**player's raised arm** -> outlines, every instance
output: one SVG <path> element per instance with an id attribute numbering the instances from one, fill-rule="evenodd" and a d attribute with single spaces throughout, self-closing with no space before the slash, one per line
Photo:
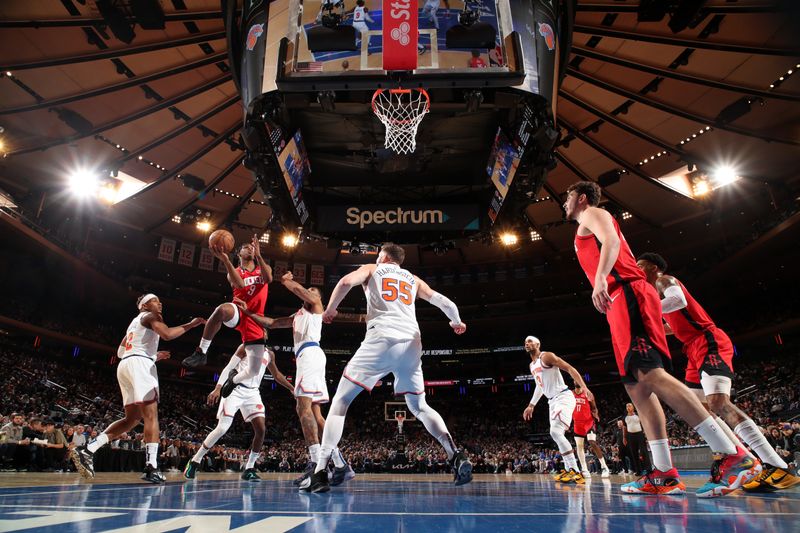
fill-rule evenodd
<path id="1" fill-rule="evenodd" d="M 281 283 L 294 294 L 305 302 L 312 306 L 312 312 L 319 314 L 323 312 L 323 305 L 319 293 L 310 291 L 299 283 L 293 280 L 293 276 L 292 272 L 286 272 L 281 278 Z"/>
<path id="2" fill-rule="evenodd" d="M 273 280 L 273 272 L 271 267 L 261 255 L 260 247 L 260 243 L 257 235 L 253 235 L 252 244 L 254 252 L 254 256 L 259 266 L 264 283 L 271 283 Z"/>
<path id="3" fill-rule="evenodd" d="M 364 284 L 374 272 L 376 265 L 363 265 L 356 270 L 348 274 L 341 278 L 335 287 L 331 295 L 326 309 L 323 315 L 323 322 L 330 323 L 336 316 L 338 306 L 350 290 L 355 286 Z"/>
<path id="4" fill-rule="evenodd" d="M 428 284 L 419 278 L 415 276 L 415 279 L 418 285 L 417 296 L 437 307 L 447 316 L 450 321 L 450 325 L 457 334 L 463 334 L 466 330 L 466 325 L 461 320 L 457 306 L 448 298 L 430 288 Z"/>
<path id="5" fill-rule="evenodd" d="M 579 372 L 571 365 L 551 352 L 543 352 L 541 356 L 542 363 L 547 366 L 555 366 L 562 370 L 566 371 L 573 379 L 575 383 L 579 385 L 585 392 L 587 398 L 590 402 L 594 400 L 593 394 L 589 390 Z"/>
<path id="6" fill-rule="evenodd" d="M 153 313 L 147 313 L 141 320 L 142 325 L 154 331 L 161 339 L 169 341 L 179 337 L 195 327 L 205 324 L 206 320 L 198 316 L 188 323 L 178 326 L 170 327 L 165 324 L 160 316 Z"/>
<path id="7" fill-rule="evenodd" d="M 227 279 L 233 288 L 241 289 L 245 287 L 244 282 L 239 273 L 231 261 L 227 253 L 223 252 L 220 248 L 213 246 L 210 247 L 213 255 L 219 259 L 226 268 L 227 275 Z"/>
<path id="8" fill-rule="evenodd" d="M 592 297 L 593 303 L 599 312 L 604 313 L 610 308 L 612 301 L 607 291 L 608 287 L 607 278 L 618 258 L 621 245 L 621 241 L 614 227 L 611 215 L 605 210 L 595 207 L 588 207 L 581 216 L 580 223 L 592 232 L 601 244 L 600 256 L 596 273 Z"/>

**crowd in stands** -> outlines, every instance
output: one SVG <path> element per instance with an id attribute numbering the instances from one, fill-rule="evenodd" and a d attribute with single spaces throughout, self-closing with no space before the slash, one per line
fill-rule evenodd
<path id="1" fill-rule="evenodd" d="M 73 468 L 67 458 L 68 448 L 82 445 L 123 414 L 113 366 L 107 362 L 76 358 L 3 340 L 0 344 L 0 362 L 6 370 L 0 380 L 0 458 L 4 469 L 62 471 Z M 484 389 L 472 389 L 469 395 L 437 394 L 428 400 L 442 413 L 457 443 L 468 450 L 478 473 L 516 473 L 551 472 L 560 468 L 560 456 L 547 435 L 547 407 L 541 403 L 531 426 L 520 417 L 529 397 L 515 386 L 490 394 Z M 341 448 L 356 472 L 446 472 L 448 468 L 445 453 L 419 423 L 407 422 L 404 426 L 404 442 L 397 442 L 397 423 L 385 420 L 384 401 L 393 400 L 387 391 L 374 391 L 370 398 L 366 393 L 351 406 Z M 741 392 L 737 401 L 765 431 L 768 439 L 791 461 L 800 448 L 800 421 L 787 422 L 800 413 L 800 372 L 795 364 L 740 362 L 736 385 Z M 216 408 L 205 406 L 205 398 L 211 387 L 162 378 L 159 411 L 162 438 L 159 452 L 163 469 L 181 470 L 215 423 Z M 290 394 L 266 381 L 261 389 L 267 406 L 265 446 L 256 467 L 263 471 L 300 471 L 305 467 L 307 452 L 294 411 L 294 401 Z M 623 454 L 616 424 L 627 400 L 621 386 L 611 385 L 594 390 L 603 422 L 598 438 L 613 473 L 631 469 Z M 202 469 L 209 471 L 238 470 L 246 455 L 251 433 L 239 416 L 231 430 L 205 458 Z M 114 441 L 98 457 L 99 470 L 138 470 L 143 464 L 143 436 L 141 427 Z M 702 444 L 697 434 L 667 411 L 671 445 L 675 446 Z M 599 469 L 595 458 L 589 455 L 590 470 Z"/>

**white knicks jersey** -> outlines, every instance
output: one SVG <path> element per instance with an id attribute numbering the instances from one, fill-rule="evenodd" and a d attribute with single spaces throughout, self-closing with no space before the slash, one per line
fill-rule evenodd
<path id="1" fill-rule="evenodd" d="M 240 384 L 249 389 L 254 389 L 258 390 L 263 379 L 265 373 L 270 362 L 269 350 L 265 350 L 259 370 L 258 374 L 240 383 Z M 246 372 L 248 367 L 247 356 L 244 356 L 237 365 L 236 368 L 237 373 L 241 373 Z"/>
<path id="2" fill-rule="evenodd" d="M 353 20 L 356 22 L 363 22 L 365 19 L 365 7 L 360 6 L 356 6 L 354 9 L 353 16 Z"/>
<path id="3" fill-rule="evenodd" d="M 367 331 L 378 330 L 383 337 L 395 339 L 411 339 L 420 337 L 420 332 L 415 313 L 415 303 L 418 287 L 416 280 L 410 272 L 395 264 L 384 263 L 377 266 L 373 274 L 364 285 L 365 294 L 367 299 Z"/>
<path id="4" fill-rule="evenodd" d="M 293 320 L 293 329 L 294 351 L 296 352 L 301 345 L 308 342 L 320 342 L 322 326 L 322 314 L 316 314 L 309 311 L 304 308 L 302 308 L 295 313 Z"/>
<path id="5" fill-rule="evenodd" d="M 544 366 L 540 357 L 534 362 L 530 363 L 530 370 L 538 386 L 541 387 L 544 395 L 549 400 L 568 389 L 563 379 L 560 369 L 554 366 L 550 367 Z"/>
<path id="6" fill-rule="evenodd" d="M 151 358 L 154 362 L 157 356 L 158 346 L 160 338 L 154 331 L 142 325 L 141 320 L 148 312 L 142 312 L 133 319 L 127 329 L 124 347 L 125 349 L 122 358 L 132 355 L 142 355 Z"/>

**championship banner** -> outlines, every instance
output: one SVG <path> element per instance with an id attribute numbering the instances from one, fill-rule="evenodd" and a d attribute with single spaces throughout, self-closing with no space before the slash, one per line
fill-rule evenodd
<path id="1" fill-rule="evenodd" d="M 426 204 L 420 205 L 369 205 L 355 206 L 347 204 L 341 205 L 317 206 L 318 225 L 329 231 L 414 231 L 423 228 L 429 230 L 451 230 L 456 231 L 479 230 L 480 209 L 477 204 L 441 205 Z"/>
<path id="2" fill-rule="evenodd" d="M 316 286 L 324 286 L 324 266 L 320 265 L 312 265 L 310 275 L 310 284 Z"/>
<path id="3" fill-rule="evenodd" d="M 178 264 L 185 266 L 192 266 L 195 252 L 195 245 L 184 243 L 182 243 L 181 246 L 178 260 Z"/>
<path id="4" fill-rule="evenodd" d="M 418 0 L 382 0 L 382 19 L 383 69 L 388 71 L 405 70 L 415 70 L 417 66 L 418 53 L 417 46 L 419 38 L 418 29 Z"/>
<path id="5" fill-rule="evenodd" d="M 172 262 L 174 260 L 174 256 L 176 247 L 176 241 L 172 239 L 164 238 L 162 237 L 161 241 L 158 255 L 158 259 L 160 260 Z"/>
<path id="6" fill-rule="evenodd" d="M 307 269 L 307 265 L 303 264 L 295 263 L 292 271 L 295 281 L 296 281 L 302 284 L 306 284 Z"/>
<path id="7" fill-rule="evenodd" d="M 288 263 L 284 261 L 276 261 L 273 270 L 273 277 L 278 280 L 287 272 L 289 271 L 288 267 Z"/>
<path id="8" fill-rule="evenodd" d="M 213 270 L 214 257 L 210 249 L 206 248 L 201 248 L 200 253 L 199 259 L 198 268 L 209 271 Z"/>

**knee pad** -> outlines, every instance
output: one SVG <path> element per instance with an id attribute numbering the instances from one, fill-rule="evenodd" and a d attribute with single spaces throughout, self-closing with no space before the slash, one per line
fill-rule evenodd
<path id="1" fill-rule="evenodd" d="M 233 417 L 226 416 L 222 416 L 218 421 L 217 428 L 223 432 L 223 433 L 228 431 L 232 425 L 233 421 Z"/>
<path id="2" fill-rule="evenodd" d="M 555 442 L 559 450 L 562 454 L 573 449 L 569 442 L 565 436 L 565 431 L 563 427 L 551 427 L 550 432 L 551 437 Z"/>
<path id="3" fill-rule="evenodd" d="M 428 407 L 425 398 L 425 394 L 416 395 L 408 394 L 406 396 L 406 405 L 408 406 L 409 410 L 414 417 L 418 418 L 421 412 L 425 411 Z"/>

